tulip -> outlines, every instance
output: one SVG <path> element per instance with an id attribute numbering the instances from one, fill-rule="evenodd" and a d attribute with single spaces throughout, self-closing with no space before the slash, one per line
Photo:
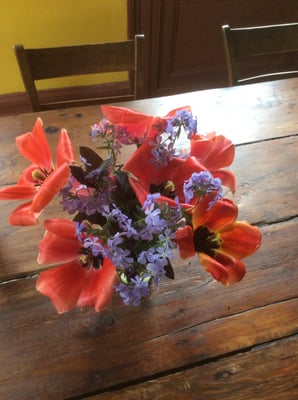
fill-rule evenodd
<path id="1" fill-rule="evenodd" d="M 179 247 L 180 254 L 181 258 L 189 258 L 197 253 L 199 257 L 201 265 L 217 280 L 226 285 L 240 281 L 243 277 L 245 273 L 245 267 L 241 260 L 255 252 L 261 244 L 261 234 L 258 228 L 251 225 L 245 221 L 236 221 L 238 213 L 238 208 L 233 202 L 227 199 L 218 200 L 210 210 L 206 211 L 206 205 L 204 201 L 197 204 L 193 210 L 192 215 L 192 226 L 188 225 L 177 230 L 176 235 L 176 241 Z"/>
<path id="2" fill-rule="evenodd" d="M 214 178 L 220 178 L 222 182 L 222 185 L 227 186 L 234 194 L 235 190 L 235 175 L 230 171 L 221 169 L 228 166 L 233 162 L 235 152 L 235 148 L 232 142 L 223 135 L 217 135 L 213 132 L 205 135 L 193 135 L 190 141 L 190 155 L 197 158 L 202 165 L 211 172 Z"/>
<path id="3" fill-rule="evenodd" d="M 132 109 L 121 107 L 102 105 L 101 110 L 108 121 L 113 124 L 117 125 L 118 128 L 122 128 L 126 130 L 131 138 L 133 138 L 141 142 L 145 139 L 153 137 L 161 132 L 165 126 L 166 122 L 165 118 L 155 117 L 151 116 Z"/>
<path id="4" fill-rule="evenodd" d="M 116 270 L 114 266 L 108 258 L 104 259 L 101 265 L 93 261 L 91 255 L 87 256 L 83 251 L 83 243 L 77 238 L 75 223 L 72 221 L 61 219 L 53 219 L 51 220 L 46 220 L 44 224 L 47 230 L 44 237 L 40 243 L 38 261 L 41 264 L 45 264 L 62 263 L 42 272 L 41 272 L 37 280 L 36 287 L 43 295 L 50 297 L 56 309 L 59 314 L 67 312 L 75 307 L 79 307 L 94 306 L 95 310 L 99 311 L 105 307 L 109 301 L 114 291 L 114 285 L 117 280 Z M 88 263 L 84 262 L 88 258 Z"/>
<path id="5" fill-rule="evenodd" d="M 187 208 L 190 206 L 185 203 L 183 187 L 185 180 L 192 176 L 192 172 L 199 172 L 205 169 L 194 156 L 184 159 L 175 157 L 169 161 L 167 165 L 158 167 L 154 164 L 151 152 L 152 148 L 150 141 L 146 141 L 142 146 L 138 148 L 132 156 L 124 165 L 122 170 L 128 173 L 130 178 L 130 183 L 133 188 L 140 203 L 144 204 L 148 194 L 153 193 L 160 192 L 161 196 L 158 198 L 158 202 L 166 202 L 173 207 L 177 205 L 174 199 L 177 196 L 183 208 Z"/>
<path id="6" fill-rule="evenodd" d="M 0 200 L 19 200 L 26 199 L 31 201 L 18 207 L 10 214 L 9 221 L 11 225 L 33 225 L 38 223 L 38 217 L 44 208 L 62 188 L 68 181 L 70 177 L 70 172 L 69 165 L 74 159 L 74 152 L 68 135 L 65 129 L 61 130 L 60 137 L 56 153 L 56 169 L 54 166 L 51 151 L 47 142 L 46 135 L 43 128 L 42 120 L 38 118 L 34 126 L 32 131 L 16 137 L 16 144 L 19 152 L 32 163 L 22 173 L 16 185 L 3 188 L 0 191 Z"/>

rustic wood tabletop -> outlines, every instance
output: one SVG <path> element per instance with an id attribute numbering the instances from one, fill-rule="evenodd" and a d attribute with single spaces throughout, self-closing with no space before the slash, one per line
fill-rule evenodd
<path id="1" fill-rule="evenodd" d="M 120 104 L 149 114 L 162 116 L 174 108 L 189 105 L 198 119 L 198 128 L 203 133 L 215 131 L 228 137 L 236 144 L 236 156 L 232 168 L 237 178 L 235 201 L 239 206 L 239 219 L 246 220 L 262 229 L 263 243 L 259 250 L 245 261 L 247 272 L 241 283 L 226 287 L 215 281 L 202 270 L 196 257 L 175 262 L 175 280 L 164 280 L 158 289 L 138 307 L 126 306 L 115 295 L 107 308 L 98 313 L 91 309 L 77 309 L 62 315 L 57 314 L 50 300 L 36 291 L 35 284 L 41 266 L 36 263 L 38 244 L 44 230 L 42 225 L 25 228 L 9 226 L 7 216 L 17 205 L 13 201 L 1 201 L 0 250 L 0 398 L 4 400 L 139 399 L 265 400 L 296 400 L 298 396 L 298 362 L 297 358 L 298 254 L 297 240 L 298 228 L 298 136 L 298 78 L 277 81 L 229 88 L 192 92 L 179 95 L 135 101 Z M 54 148 L 61 128 L 66 128 L 75 146 L 82 144 L 95 147 L 89 136 L 90 126 L 102 117 L 99 106 L 86 107 L 17 115 L 0 118 L 1 149 L 0 154 L 0 186 L 15 184 L 21 170 L 27 165 L 27 161 L 20 156 L 15 146 L 15 137 L 31 130 L 38 115 L 42 118 L 50 143 Z M 45 217 L 57 215 L 57 205 L 53 204 L 44 213 Z"/>

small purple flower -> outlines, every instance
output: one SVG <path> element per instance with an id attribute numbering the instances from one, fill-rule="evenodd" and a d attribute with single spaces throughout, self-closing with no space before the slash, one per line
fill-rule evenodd
<path id="1" fill-rule="evenodd" d="M 84 240 L 83 233 L 85 232 L 86 228 L 86 224 L 85 222 L 79 223 L 80 222 L 75 222 L 76 234 L 78 238 L 79 241 L 83 241 Z"/>
<path id="2" fill-rule="evenodd" d="M 144 297 L 148 297 L 150 293 L 149 282 L 148 277 L 144 276 L 142 278 L 138 275 L 131 279 L 130 284 L 121 283 L 115 288 L 117 293 L 118 291 L 125 305 L 129 305 L 131 304 L 135 306 L 139 306 L 142 298 Z"/>
<path id="3" fill-rule="evenodd" d="M 168 121 L 168 125 L 167 126 L 166 131 L 172 134 L 172 136 L 174 131 L 179 136 L 181 131 L 181 127 L 184 129 L 187 134 L 189 139 L 193 134 L 197 133 L 197 119 L 193 117 L 192 113 L 186 110 L 178 110 L 175 115 L 172 119 Z"/>
<path id="4" fill-rule="evenodd" d="M 162 256 L 159 256 L 159 254 L 156 254 L 154 259 L 153 262 L 148 263 L 146 268 L 149 274 L 153 277 L 153 281 L 156 286 L 158 286 L 160 281 L 161 277 L 165 275 L 165 271 L 164 268 L 168 263 L 168 259 Z"/>
<path id="5" fill-rule="evenodd" d="M 107 257 L 108 253 L 107 251 L 100 242 L 99 239 L 99 237 L 95 236 L 92 237 L 88 236 L 84 241 L 84 248 L 87 248 L 91 250 L 91 252 L 94 257 L 98 257 L 100 255 L 103 257 Z"/>
<path id="6" fill-rule="evenodd" d="M 152 234 L 156 234 L 160 233 L 163 229 L 167 227 L 168 223 L 165 219 L 161 218 L 161 211 L 158 207 L 151 212 L 151 213 L 147 215 L 145 219 L 146 227 Z"/>
<path id="7" fill-rule="evenodd" d="M 189 180 L 184 181 L 184 186 L 183 190 L 184 190 L 185 201 L 188 203 L 195 197 L 199 198 L 208 195 L 212 196 L 212 199 L 209 204 L 209 210 L 216 202 L 216 201 L 222 198 L 222 191 L 221 180 L 218 178 L 213 178 L 212 174 L 208 171 L 202 171 L 198 173 L 193 173 Z"/>
<path id="8" fill-rule="evenodd" d="M 118 267 L 123 267 L 125 268 L 132 264 L 133 264 L 134 260 L 129 249 L 122 248 L 121 245 L 123 244 L 124 240 L 123 235 L 118 232 L 113 237 L 109 238 L 107 242 L 108 250 L 108 254 L 107 255 L 115 266 Z"/>
<path id="9" fill-rule="evenodd" d="M 152 148 L 151 153 L 153 158 L 149 161 L 152 161 L 154 163 L 157 168 L 167 166 L 169 162 L 175 155 L 174 141 L 175 139 L 170 136 L 163 137 L 165 136 L 161 135 L 160 135 L 155 138 L 155 141 L 151 141 Z"/>
<path id="10" fill-rule="evenodd" d="M 156 202 L 156 200 L 160 197 L 160 193 L 156 193 L 152 194 L 148 194 L 146 199 L 142 207 L 146 214 L 148 214 L 152 212 L 155 206 Z"/>

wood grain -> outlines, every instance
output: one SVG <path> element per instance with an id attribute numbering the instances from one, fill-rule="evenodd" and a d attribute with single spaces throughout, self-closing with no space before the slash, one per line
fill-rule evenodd
<path id="1" fill-rule="evenodd" d="M 197 117 L 199 130 L 203 133 L 215 131 L 228 137 L 236 144 L 298 134 L 298 105 L 297 100 L 298 78 L 245 86 L 245 96 L 241 95 L 242 91 L 240 87 L 207 90 L 147 100 L 140 100 L 120 104 L 152 115 L 161 116 L 166 115 L 170 110 L 188 105 L 192 106 L 193 114 Z M 1 169 L 0 186 L 16 182 L 20 172 L 29 162 L 20 157 L 13 143 L 16 136 L 31 130 L 37 117 L 41 117 L 44 122 L 45 129 L 49 131 L 48 139 L 54 151 L 61 127 L 67 129 L 76 149 L 81 144 L 93 146 L 88 137 L 90 126 L 102 118 L 99 106 L 84 107 L 36 113 L 23 114 L 19 116 L 2 117 L 0 121 L 1 143 L 1 152 L 0 165 Z"/>
<path id="2" fill-rule="evenodd" d="M 49 301 L 34 290 L 35 279 L 22 279 L 0 285 L 0 359 L 5 360 L 5 368 L 0 371 L 0 381 L 5 383 L 2 390 L 11 393 L 9 399 L 31 399 L 35 390 L 42 398 L 63 399 L 75 394 L 99 390 L 122 383 L 203 361 L 208 361 L 215 357 L 244 349 L 254 345 L 297 333 L 297 287 L 298 271 L 291 261 L 295 258 L 296 244 L 294 233 L 297 228 L 297 222 L 287 222 L 263 231 L 266 239 L 259 253 L 247 261 L 248 274 L 240 284 L 229 288 L 223 287 L 198 271 L 198 266 L 194 264 L 182 271 L 175 281 L 162 284 L 159 290 L 139 308 L 124 307 L 116 297 L 103 313 L 97 314 L 90 310 L 75 311 L 58 317 Z M 22 365 L 21 371 L 16 365 Z M 287 243 L 292 236 L 292 243 Z"/>
<path id="3" fill-rule="evenodd" d="M 236 193 L 233 198 L 239 206 L 239 219 L 246 219 L 260 227 L 263 238 L 262 246 L 254 255 L 244 260 L 247 270 L 246 276 L 239 284 L 226 287 L 215 281 L 202 269 L 196 257 L 186 260 L 176 260 L 174 264 L 175 280 L 165 280 L 140 307 L 126 307 L 116 295 L 104 311 L 96 314 L 92 309 L 74 310 L 65 315 L 57 315 L 50 301 L 35 290 L 36 276 L 41 267 L 36 263 L 37 245 L 43 234 L 42 225 L 22 229 L 8 225 L 7 216 L 15 205 L 4 201 L 0 203 L 0 316 L 0 400 L 83 400 L 148 399 L 256 400 L 293 400 L 297 398 L 297 305 L 298 256 L 297 239 L 298 225 L 297 186 L 297 134 L 298 118 L 297 101 L 298 79 L 227 89 L 220 89 L 121 104 L 155 115 L 163 115 L 173 108 L 189 103 L 201 116 L 200 123 L 206 128 L 213 125 L 233 139 L 237 145 L 235 161 L 232 168 L 236 175 L 238 184 Z M 20 170 L 27 164 L 17 153 L 14 144 L 14 137 L 31 129 L 38 114 L 25 114 L 19 116 L 0 118 L 1 145 L 0 168 L 0 186 L 15 183 Z M 94 106 L 81 109 L 71 109 L 41 113 L 51 146 L 54 150 L 60 128 L 66 127 L 76 146 L 86 143 L 90 125 L 101 117 L 99 107 Z M 45 210 L 41 219 L 57 215 L 58 201 Z"/>
<path id="4" fill-rule="evenodd" d="M 115 391 L 89 397 L 88 400 L 116 400 L 120 399 L 131 400 L 193 400 L 197 399 L 210 400 L 218 399 L 227 400 L 250 400 L 260 398 L 264 400 L 296 400 L 298 395 L 297 381 L 298 367 L 298 337 L 291 337 L 263 346 L 258 346 L 246 352 L 208 364 L 195 367 L 157 379 L 152 379 L 147 382 Z"/>

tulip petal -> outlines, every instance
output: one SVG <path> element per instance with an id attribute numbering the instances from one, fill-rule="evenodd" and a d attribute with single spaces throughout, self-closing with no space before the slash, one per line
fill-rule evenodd
<path id="1" fill-rule="evenodd" d="M 230 224 L 234 223 L 237 217 L 238 213 L 238 208 L 231 200 L 227 199 L 218 200 L 212 207 L 208 212 L 207 210 L 208 206 L 207 205 L 207 201 L 199 202 L 198 205 L 193 209 L 192 221 L 194 232 L 200 225 L 206 226 L 212 231 L 217 231 L 225 227 Z"/>
<path id="2" fill-rule="evenodd" d="M 19 207 L 18 207 L 10 214 L 9 219 L 9 223 L 14 226 L 29 226 L 38 224 L 38 220 L 37 219 L 40 214 L 40 212 L 33 212 L 32 209 L 32 202 L 31 202 L 20 205 Z"/>
<path id="3" fill-rule="evenodd" d="M 231 171 L 227 170 L 216 170 L 211 172 L 214 178 L 220 178 L 223 186 L 229 187 L 228 188 L 232 191 L 230 192 L 235 193 L 236 187 L 236 180 L 235 176 Z"/>
<path id="4" fill-rule="evenodd" d="M 130 136 L 142 139 L 146 137 L 151 125 L 154 118 L 152 116 L 139 112 L 135 110 L 129 109 L 123 107 L 107 106 L 101 106 L 101 109 L 107 120 L 115 124 L 119 127 L 126 129 Z"/>
<path id="5" fill-rule="evenodd" d="M 7 187 L 3 187 L 5 188 L 0 189 L 0 200 L 6 200 L 6 199 L 10 200 L 14 200 L 31 199 L 35 196 L 36 192 L 36 188 L 32 186 L 25 185 L 21 185 L 17 184 L 18 185 Z"/>
<path id="6" fill-rule="evenodd" d="M 136 179 L 140 183 L 136 184 L 140 191 L 136 195 L 141 195 L 141 186 L 143 191 L 142 196 L 151 192 L 152 184 L 159 185 L 165 184 L 169 181 L 174 182 L 175 186 L 175 193 L 182 204 L 184 201 L 184 197 L 183 186 L 186 179 L 189 179 L 194 172 L 200 172 L 205 169 L 195 157 L 189 157 L 186 159 L 174 158 L 170 160 L 167 166 L 157 168 L 153 161 L 153 157 L 151 153 L 152 147 L 148 140 L 137 149 L 129 160 L 123 166 L 122 170 L 128 173 L 131 177 Z M 172 205 L 175 205 L 173 200 L 171 200 Z"/>
<path id="7" fill-rule="evenodd" d="M 227 253 L 233 257 L 241 259 L 250 255 L 254 253 L 258 249 L 261 244 L 261 234 L 258 228 L 251 225 L 247 222 L 241 221 L 236 222 L 226 230 L 221 232 L 220 234 L 222 242 L 221 245 L 221 251 Z"/>
<path id="8" fill-rule="evenodd" d="M 103 105 L 101 108 L 102 111 L 107 120 L 119 127 L 125 128 L 131 137 L 143 140 L 146 138 L 151 138 L 156 135 L 160 134 L 163 128 L 165 128 L 166 123 L 166 119 L 158 117 L 154 118 L 154 117 L 135 110 L 122 107 L 110 106 Z"/>
<path id="9" fill-rule="evenodd" d="M 63 237 L 63 232 L 61 228 L 61 235 L 57 234 L 47 231 L 46 232 L 43 239 L 39 242 L 39 254 L 37 260 L 39 264 L 52 264 L 62 262 L 68 262 L 73 260 L 79 258 L 82 245 L 77 238 L 70 239 L 72 238 Z"/>
<path id="10" fill-rule="evenodd" d="M 50 297 L 56 309 L 59 314 L 64 313 L 75 307 L 85 282 L 86 276 L 89 272 L 87 269 L 83 268 L 79 260 L 75 260 L 75 261 L 54 267 L 40 273 L 36 285 L 36 289 L 44 295 Z"/>
<path id="11" fill-rule="evenodd" d="M 44 174 L 38 165 L 34 164 L 31 164 L 23 170 L 21 175 L 18 180 L 18 185 L 21 185 L 34 186 L 35 188 L 36 182 L 33 178 L 33 175 L 35 171 L 39 171 L 39 172 L 41 176 L 45 176 Z"/>
<path id="12" fill-rule="evenodd" d="M 240 281 L 244 277 L 245 273 L 245 269 L 244 265 L 241 261 L 229 256 L 225 255 L 217 255 L 215 259 L 203 253 L 199 253 L 199 258 L 201 264 L 208 273 L 215 279 L 225 285 L 231 284 Z"/>
<path id="13" fill-rule="evenodd" d="M 203 137 L 200 135 L 195 136 L 191 141 L 191 150 L 190 154 L 196 157 L 210 170 L 214 170 L 229 166 L 232 162 L 234 158 L 235 152 L 235 148 L 232 142 L 223 135 L 216 136 L 213 132 Z M 210 142 L 210 146 L 206 145 L 206 138 Z"/>
<path id="14" fill-rule="evenodd" d="M 59 141 L 57 146 L 56 155 L 56 161 L 57 167 L 58 167 L 65 163 L 69 164 L 75 160 L 75 154 L 74 149 L 67 132 L 65 129 L 62 129 L 60 135 Z"/>
<path id="15" fill-rule="evenodd" d="M 187 225 L 185 226 L 177 229 L 175 239 L 175 241 L 178 245 L 179 250 L 179 254 L 182 259 L 185 259 L 191 257 L 195 255 L 195 249 L 193 239 L 193 231 L 191 227 L 192 226 Z"/>
<path id="16" fill-rule="evenodd" d="M 16 139 L 16 144 L 19 151 L 25 158 L 29 159 L 32 163 L 36 164 L 41 167 L 43 167 L 46 171 L 50 172 L 52 168 L 52 160 L 51 151 L 48 144 L 45 132 L 44 132 L 42 120 L 39 117 L 36 121 L 32 131 L 19 136 Z"/>
<path id="17" fill-rule="evenodd" d="M 63 237 L 66 238 L 72 239 L 77 238 L 76 231 L 75 223 L 71 220 L 69 220 L 61 218 L 56 218 L 52 219 L 48 219 L 44 221 L 44 226 L 46 230 Z"/>
<path id="18" fill-rule="evenodd" d="M 63 187 L 68 181 L 70 177 L 70 170 L 68 164 L 65 163 L 61 165 L 48 176 L 43 183 L 38 192 L 34 198 L 32 204 L 32 208 L 34 212 L 38 212 L 42 210 L 53 198 Z"/>
<path id="19" fill-rule="evenodd" d="M 106 119 L 115 124 L 137 123 L 145 121 L 151 121 L 154 117 L 138 111 L 123 107 L 112 106 L 106 105 L 101 105 L 101 110 L 103 113 Z"/>
<path id="20" fill-rule="evenodd" d="M 177 113 L 177 112 L 184 111 L 191 112 L 191 108 L 188 104 L 188 106 L 185 106 L 177 108 L 172 110 L 163 118 L 168 119 L 175 117 Z"/>
<path id="21" fill-rule="evenodd" d="M 109 301 L 114 291 L 114 286 L 117 279 L 117 275 L 114 266 L 109 259 L 105 259 L 103 264 L 100 269 L 93 269 L 89 272 L 88 276 L 85 281 L 83 289 L 77 302 L 77 307 L 94 306 L 96 311 L 99 311 L 105 307 Z"/>

